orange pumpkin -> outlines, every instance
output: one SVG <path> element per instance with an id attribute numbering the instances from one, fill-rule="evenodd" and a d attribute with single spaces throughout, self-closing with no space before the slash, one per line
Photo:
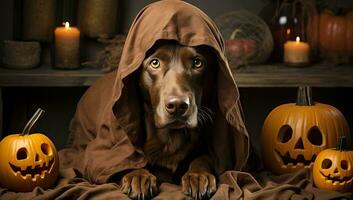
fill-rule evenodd
<path id="1" fill-rule="evenodd" d="M 312 102 L 311 95 L 311 87 L 299 87 L 297 103 L 292 103 L 281 105 L 272 110 L 265 120 L 262 130 L 261 137 L 261 150 L 263 162 L 265 167 L 274 173 L 279 174 L 293 172 L 305 168 L 311 168 L 319 152 L 328 148 L 332 148 L 336 146 L 338 137 L 342 134 L 349 136 L 349 128 L 347 122 L 341 112 L 332 106 L 316 102 Z"/>
<path id="2" fill-rule="evenodd" d="M 353 11 L 348 12 L 346 15 L 335 15 L 332 11 L 328 10 L 324 10 L 319 16 L 313 16 L 309 19 L 308 24 L 308 38 L 310 43 L 312 47 L 316 47 L 318 45 L 319 50 L 321 55 L 337 63 L 347 63 L 353 55 Z"/>
<path id="3" fill-rule="evenodd" d="M 341 141 L 336 149 L 327 149 L 321 152 L 318 156 L 314 164 L 313 171 L 313 178 L 315 185 L 319 188 L 328 190 L 332 190 L 342 192 L 348 192 L 353 190 L 353 151 L 346 150 L 345 145 L 345 138 L 342 136 Z"/>
<path id="4" fill-rule="evenodd" d="M 319 24 L 320 16 L 315 12 L 308 17 L 307 32 L 307 39 L 309 43 L 312 56 L 317 56 L 319 49 L 318 44 L 319 46 Z"/>
<path id="5" fill-rule="evenodd" d="M 0 185 L 14 191 L 25 192 L 32 191 L 37 185 L 45 189 L 53 185 L 57 178 L 59 165 L 58 155 L 55 147 L 51 140 L 45 135 L 38 133 L 28 134 L 31 128 L 43 112 L 40 108 L 27 124 L 22 134 L 15 134 L 5 137 L 0 143 Z"/>

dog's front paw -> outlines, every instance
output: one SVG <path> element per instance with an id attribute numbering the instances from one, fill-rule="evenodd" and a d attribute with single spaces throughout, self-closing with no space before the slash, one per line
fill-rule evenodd
<path id="1" fill-rule="evenodd" d="M 127 195 L 132 199 L 141 200 L 145 200 L 150 199 L 156 195 L 158 190 L 157 185 L 157 178 L 152 174 L 146 170 L 144 169 L 137 169 L 127 174 L 122 178 L 121 187 L 122 192 Z"/>
<path id="2" fill-rule="evenodd" d="M 187 172 L 182 178 L 182 189 L 183 193 L 197 200 L 206 199 L 210 198 L 212 195 L 216 190 L 216 181 L 215 176 L 207 172 Z"/>

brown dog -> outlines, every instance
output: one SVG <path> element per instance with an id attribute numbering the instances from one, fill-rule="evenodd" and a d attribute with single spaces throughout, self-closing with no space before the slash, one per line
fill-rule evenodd
<path id="1" fill-rule="evenodd" d="M 196 199 L 208 198 L 216 191 L 216 180 L 212 173 L 213 165 L 207 153 L 207 149 L 203 149 L 207 140 L 207 126 L 212 123 L 212 97 L 206 92 L 212 90 L 212 81 L 215 75 L 212 71 L 214 67 L 211 58 L 215 58 L 212 54 L 211 50 L 205 47 L 187 47 L 169 43 L 163 41 L 153 47 L 148 53 L 141 67 L 139 83 L 144 104 L 146 139 L 143 149 L 149 163 L 148 168 L 135 170 L 125 175 L 122 179 L 122 191 L 134 199 L 148 199 L 157 194 L 157 180 L 165 182 L 175 182 L 179 180 L 182 172 L 181 185 L 184 193 Z"/>

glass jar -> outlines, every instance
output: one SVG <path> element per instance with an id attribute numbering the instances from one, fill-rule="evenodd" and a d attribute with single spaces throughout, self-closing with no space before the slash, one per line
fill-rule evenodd
<path id="1" fill-rule="evenodd" d="M 318 32 L 317 13 L 315 5 L 315 1 L 311 0 L 278 0 L 277 4 L 277 8 L 271 22 L 271 29 L 273 34 L 274 42 L 274 61 L 278 62 L 282 62 L 284 57 L 284 44 L 288 41 L 296 41 L 299 36 L 301 42 L 308 43 L 310 47 L 310 60 L 314 60 L 316 54 L 317 46 L 315 41 L 317 37 Z"/>
<path id="2" fill-rule="evenodd" d="M 57 0 L 24 0 L 21 1 L 22 5 L 22 39 L 28 41 L 51 42 L 52 38 L 52 30 L 55 25 Z"/>
<path id="3" fill-rule="evenodd" d="M 109 38 L 113 37 L 116 33 L 117 24 L 118 8 L 118 0 L 79 0 L 78 25 L 83 34 L 91 38 Z"/>

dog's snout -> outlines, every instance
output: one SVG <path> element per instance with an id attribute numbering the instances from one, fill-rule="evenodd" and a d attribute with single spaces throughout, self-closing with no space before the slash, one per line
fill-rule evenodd
<path id="1" fill-rule="evenodd" d="M 184 96 L 170 96 L 166 99 L 165 106 L 165 107 L 168 113 L 172 115 L 176 115 L 179 116 L 184 115 L 187 111 L 189 107 L 190 101 L 188 97 Z"/>

